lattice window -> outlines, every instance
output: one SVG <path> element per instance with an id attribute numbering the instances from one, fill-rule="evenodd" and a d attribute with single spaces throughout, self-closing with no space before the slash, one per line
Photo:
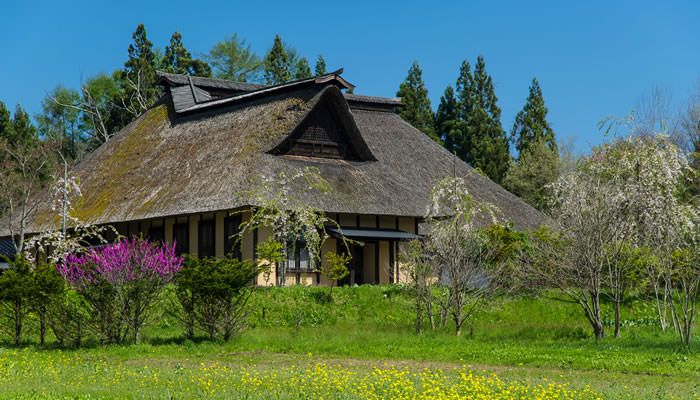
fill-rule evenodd
<path id="1" fill-rule="evenodd" d="M 313 111 L 300 127 L 295 135 L 289 141 L 287 145 L 287 149 L 280 149 L 284 154 L 317 157 L 339 159 L 357 160 L 358 158 L 354 150 L 347 140 L 346 135 L 342 127 L 335 119 L 329 106 L 324 104 Z"/>

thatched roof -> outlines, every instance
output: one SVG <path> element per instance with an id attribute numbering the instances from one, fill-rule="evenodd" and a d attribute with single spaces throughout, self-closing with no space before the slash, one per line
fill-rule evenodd
<path id="1" fill-rule="evenodd" d="M 344 83 L 334 74 L 274 87 L 260 87 L 227 97 L 202 99 L 194 105 L 176 112 L 171 94 L 126 127 L 74 169 L 80 178 L 83 196 L 77 208 L 79 217 L 86 222 L 100 224 L 233 209 L 249 206 L 245 197 L 236 194 L 250 189 L 255 177 L 261 174 L 272 176 L 313 165 L 331 185 L 333 192 L 321 195 L 303 190 L 295 194 L 310 204 L 330 213 L 349 213 L 421 217 L 427 212 L 429 190 L 437 180 L 454 173 L 466 177 L 475 199 L 492 202 L 520 229 L 536 228 L 543 218 L 540 213 L 461 161 L 457 160 L 444 148 L 404 121 L 392 109 L 401 103 L 396 99 L 386 99 L 340 93 Z M 275 150 L 293 135 L 314 110 L 328 109 L 359 160 L 291 156 Z M 46 202 L 30 225 L 30 231 L 55 229 L 59 221 Z M 206 85 L 198 86 L 196 79 L 169 74 L 160 76 L 171 93 L 186 81 L 188 86 L 207 92 Z M 226 86 L 208 79 L 208 85 Z"/>

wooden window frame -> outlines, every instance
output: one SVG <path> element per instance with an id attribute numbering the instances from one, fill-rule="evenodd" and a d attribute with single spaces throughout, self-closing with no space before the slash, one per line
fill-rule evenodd
<path id="1" fill-rule="evenodd" d="M 296 241 L 294 259 L 294 268 L 289 268 L 289 260 L 286 260 L 287 266 L 287 271 L 299 273 L 304 272 L 314 272 L 315 268 L 311 258 L 306 247 L 306 241 Z M 303 269 L 301 267 L 301 250 L 304 249 L 307 251 L 307 268 Z M 287 246 L 286 251 L 288 252 L 290 246 Z"/>

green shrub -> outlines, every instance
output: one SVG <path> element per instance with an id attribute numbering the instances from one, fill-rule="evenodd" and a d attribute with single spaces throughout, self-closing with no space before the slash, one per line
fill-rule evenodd
<path id="1" fill-rule="evenodd" d="M 249 297 L 252 291 L 252 283 L 258 272 L 256 265 L 250 261 L 241 261 L 237 259 L 228 257 L 222 258 L 207 258 L 201 259 L 191 256 L 186 256 L 182 267 L 175 279 L 175 291 L 177 303 L 171 302 L 170 315 L 180 321 L 185 328 L 187 338 L 191 340 L 194 336 L 195 328 L 201 329 L 212 339 L 220 335 L 224 340 L 228 340 L 235 334 L 245 327 L 247 317 L 251 310 L 248 304 Z"/>

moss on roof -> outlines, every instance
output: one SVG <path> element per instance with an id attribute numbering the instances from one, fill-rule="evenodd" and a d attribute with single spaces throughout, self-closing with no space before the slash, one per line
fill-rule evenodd
<path id="1" fill-rule="evenodd" d="M 449 152 L 391 112 L 351 109 L 335 85 L 272 94 L 248 102 L 177 117 L 170 104 L 158 104 L 121 131 L 76 168 L 84 195 L 77 207 L 77 216 L 86 221 L 99 224 L 241 208 L 250 205 L 236 194 L 249 189 L 253 178 L 260 174 L 275 176 L 310 164 L 318 168 L 332 188 L 331 193 L 319 196 L 309 192 L 297 193 L 304 201 L 327 212 L 406 216 L 423 216 L 427 210 L 429 189 L 438 180 L 453 173 L 453 157 Z M 341 100 L 333 104 L 345 123 L 351 123 L 377 161 L 350 161 L 281 156 L 268 153 L 322 100 L 322 89 Z M 459 160 L 456 167 L 458 175 L 466 177 L 475 198 L 495 204 L 520 229 L 536 228 L 543 218 L 540 213 Z M 30 231 L 56 229 L 60 220 L 45 202 L 31 224 Z"/>

